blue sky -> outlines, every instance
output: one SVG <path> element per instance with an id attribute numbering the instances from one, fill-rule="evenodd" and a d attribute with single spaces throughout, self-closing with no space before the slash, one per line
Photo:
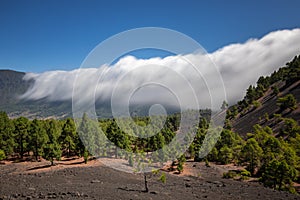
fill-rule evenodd
<path id="1" fill-rule="evenodd" d="M 184 33 L 199 42 L 208 52 L 212 52 L 231 43 L 242 43 L 251 38 L 259 38 L 272 31 L 284 29 L 291 29 L 300 27 L 300 15 L 299 11 L 300 1 L 295 0 L 253 1 L 167 1 L 132 1 L 96 1 L 90 0 L 86 1 L 70 0 L 34 1 L 0 0 L 0 69 L 10 69 L 28 72 L 41 72 L 58 69 L 67 70 L 78 68 L 89 52 L 100 42 L 117 33 L 134 28 L 151 26 L 169 28 Z"/>

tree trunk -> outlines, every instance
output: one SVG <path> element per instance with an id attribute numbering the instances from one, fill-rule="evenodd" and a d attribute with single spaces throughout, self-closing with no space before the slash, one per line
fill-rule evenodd
<path id="1" fill-rule="evenodd" d="M 36 140 L 35 147 L 35 158 L 37 162 L 38 159 L 38 145 Z"/>
<path id="2" fill-rule="evenodd" d="M 148 186 L 147 177 L 145 173 L 144 174 L 144 178 L 145 188 L 145 192 L 149 192 Z"/>
<path id="3" fill-rule="evenodd" d="M 38 149 L 36 145 L 35 154 L 35 158 L 37 162 L 38 159 Z"/>
<path id="4" fill-rule="evenodd" d="M 282 175 L 280 175 L 279 184 L 279 190 L 281 190 L 282 189 L 282 185 L 283 179 Z"/>
<path id="5" fill-rule="evenodd" d="M 71 147 L 70 142 L 68 142 L 68 151 L 67 155 L 68 159 L 70 156 L 70 145 Z"/>
<path id="6" fill-rule="evenodd" d="M 20 150 L 20 154 L 22 160 L 23 158 L 23 142 L 21 137 L 20 143 L 21 149 Z"/>
<path id="7" fill-rule="evenodd" d="M 274 177 L 273 183 L 273 187 L 274 191 L 276 188 L 276 184 L 277 184 L 275 179 Z"/>

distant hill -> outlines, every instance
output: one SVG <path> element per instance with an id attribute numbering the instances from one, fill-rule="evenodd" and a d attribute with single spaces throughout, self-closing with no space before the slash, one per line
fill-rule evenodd
<path id="1" fill-rule="evenodd" d="M 35 82 L 31 81 L 26 81 L 22 79 L 26 73 L 9 70 L 0 70 L 0 110 L 7 112 L 10 117 L 14 117 L 23 116 L 30 118 L 47 118 L 49 117 L 62 118 L 71 114 L 71 102 L 52 102 L 50 103 L 45 100 L 32 101 L 28 101 L 22 100 L 18 97 L 22 94 L 25 93 L 28 88 Z"/>
<path id="2" fill-rule="evenodd" d="M 275 134 L 279 133 L 284 124 L 284 119 L 289 118 L 293 119 L 299 123 L 300 121 L 300 56 L 297 56 L 285 66 L 274 72 L 270 76 L 264 77 L 260 77 L 257 82 L 256 86 L 249 86 L 246 95 L 243 100 L 239 101 L 237 104 L 230 107 L 227 113 L 227 125 L 232 127 L 234 131 L 243 136 L 254 131 L 253 126 L 257 124 L 263 127 L 269 126 Z M 280 109 L 277 100 L 284 97 L 289 94 L 292 94 L 297 101 L 295 109 Z"/>
<path id="3" fill-rule="evenodd" d="M 0 101 L 0 105 L 5 105 L 18 102 L 18 96 L 22 94 L 29 88 L 32 83 L 27 81 L 24 81 L 23 78 L 25 74 L 26 73 L 21 72 L 18 72 L 10 70 L 0 70 L 0 92 L 1 96 Z"/>

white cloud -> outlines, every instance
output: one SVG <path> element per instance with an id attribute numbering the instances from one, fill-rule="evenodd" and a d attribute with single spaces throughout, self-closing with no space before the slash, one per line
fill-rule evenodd
<path id="1" fill-rule="evenodd" d="M 40 74 L 35 74 L 29 73 L 25 75 L 24 80 L 35 79 L 35 84 L 20 98 L 35 100 L 45 98 L 50 101 L 71 100 L 74 88 L 76 98 L 80 98 L 80 102 L 84 104 L 90 102 L 96 90 L 96 99 L 105 102 L 110 102 L 113 96 L 113 105 L 123 105 L 128 103 L 128 101 L 138 103 L 164 103 L 178 106 L 178 98 L 183 108 L 195 107 L 196 103 L 193 94 L 196 93 L 197 98 L 200 102 L 201 107 L 210 107 L 212 101 L 217 103 L 213 105 L 221 104 L 224 98 L 222 88 L 222 84 L 211 60 L 216 64 L 224 82 L 227 98 L 230 103 L 234 103 L 243 97 L 247 88 L 251 84 L 255 84 L 260 75 L 268 75 L 289 61 L 296 55 L 300 54 L 300 29 L 294 29 L 292 30 L 282 30 L 270 33 L 260 39 L 250 39 L 246 42 L 242 44 L 234 44 L 226 46 L 216 51 L 205 56 L 201 54 L 194 54 L 171 56 L 164 58 L 138 59 L 132 56 L 128 56 L 121 59 L 115 64 L 111 66 L 104 65 L 99 68 L 81 69 L 70 71 L 51 71 Z M 191 63 L 195 64 L 198 68 L 194 68 Z M 210 99 L 210 95 L 215 99 Z M 74 86 L 75 78 L 77 81 Z"/>

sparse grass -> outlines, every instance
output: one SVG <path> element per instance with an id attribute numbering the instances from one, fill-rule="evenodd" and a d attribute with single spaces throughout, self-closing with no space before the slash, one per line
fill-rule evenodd
<path id="1" fill-rule="evenodd" d="M 160 177 L 159 180 L 163 183 L 165 184 L 166 182 L 166 174 L 163 172 Z"/>

